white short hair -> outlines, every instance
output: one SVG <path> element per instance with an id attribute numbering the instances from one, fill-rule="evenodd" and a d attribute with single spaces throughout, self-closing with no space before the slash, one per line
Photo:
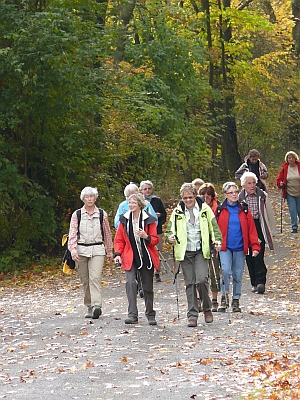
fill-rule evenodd
<path id="1" fill-rule="evenodd" d="M 149 180 L 144 180 L 146 181 L 142 181 L 140 184 L 140 185 L 139 189 L 142 190 L 143 186 L 146 185 L 150 185 L 153 189 L 153 183 Z"/>
<path id="2" fill-rule="evenodd" d="M 131 183 L 126 186 L 124 190 L 124 194 L 127 199 L 132 193 L 140 191 L 139 190 L 139 189 L 137 185 L 131 182 Z"/>
<path id="3" fill-rule="evenodd" d="M 240 181 L 241 181 L 241 185 L 243 186 L 245 185 L 248 178 L 250 178 L 254 179 L 256 183 L 258 182 L 258 178 L 257 177 L 253 172 L 248 171 L 246 172 L 241 176 Z"/>
<path id="4" fill-rule="evenodd" d="M 227 192 L 230 187 L 235 187 L 238 191 L 238 185 L 234 182 L 226 182 L 225 184 L 224 182 L 222 189 L 224 193 L 228 193 Z"/>
<path id="5" fill-rule="evenodd" d="M 98 196 L 98 192 L 97 188 L 93 188 L 88 186 L 86 187 L 82 190 L 80 196 L 80 198 L 83 202 L 84 197 L 87 195 L 94 195 L 97 200 Z"/>

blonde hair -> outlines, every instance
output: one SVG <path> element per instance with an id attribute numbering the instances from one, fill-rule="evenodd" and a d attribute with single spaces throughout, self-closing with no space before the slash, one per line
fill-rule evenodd
<path id="1" fill-rule="evenodd" d="M 144 196 L 140 193 L 135 193 L 131 195 L 130 195 L 128 199 L 128 201 L 132 199 L 136 200 L 139 207 L 142 209 L 146 206 L 147 203 L 145 199 L 144 200 Z"/>
<path id="2" fill-rule="evenodd" d="M 299 157 L 298 157 L 297 153 L 296 153 L 293 151 L 288 151 L 285 156 L 285 161 L 288 162 L 287 160 L 289 155 L 291 155 L 296 159 L 294 160 L 299 161 Z"/>
<path id="3" fill-rule="evenodd" d="M 183 194 L 189 192 L 193 193 L 196 198 L 197 194 L 197 190 L 194 184 L 192 183 L 185 183 L 181 186 L 180 191 L 180 195 L 183 196 Z"/>

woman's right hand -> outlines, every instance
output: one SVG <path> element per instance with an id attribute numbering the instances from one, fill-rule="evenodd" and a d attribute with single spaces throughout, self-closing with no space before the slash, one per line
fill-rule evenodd
<path id="1" fill-rule="evenodd" d="M 78 263 L 80 259 L 78 254 L 77 250 L 74 250 L 71 255 L 73 260 L 76 262 L 77 261 Z"/>
<path id="2" fill-rule="evenodd" d="M 121 265 L 122 261 L 121 263 L 121 256 L 116 256 L 114 259 L 115 266 L 116 265 Z"/>
<path id="3" fill-rule="evenodd" d="M 168 241 L 169 243 L 173 245 L 175 242 L 176 238 L 174 234 L 173 234 L 169 236 Z"/>

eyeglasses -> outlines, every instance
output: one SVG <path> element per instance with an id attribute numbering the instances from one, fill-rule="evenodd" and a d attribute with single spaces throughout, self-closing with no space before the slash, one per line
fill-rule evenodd
<path id="1" fill-rule="evenodd" d="M 194 196 L 187 196 L 189 197 L 185 197 L 181 198 L 185 201 L 188 200 L 190 200 L 194 199 Z"/>
<path id="2" fill-rule="evenodd" d="M 236 190 L 234 191 L 226 192 L 226 194 L 231 195 L 232 195 L 235 194 L 233 195 L 238 194 L 238 191 Z"/>

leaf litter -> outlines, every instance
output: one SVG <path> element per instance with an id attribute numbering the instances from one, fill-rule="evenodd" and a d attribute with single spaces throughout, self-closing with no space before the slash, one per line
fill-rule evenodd
<path id="1" fill-rule="evenodd" d="M 146 399 L 160 398 L 239 399 L 300 399 L 300 310 L 300 259 L 298 247 L 299 242 L 298 235 L 289 235 L 289 216 L 285 214 L 284 233 L 275 237 L 276 252 L 266 252 L 266 262 L 268 266 L 268 284 L 266 294 L 261 296 L 250 292 L 250 284 L 247 272 L 243 275 L 242 314 L 231 314 L 232 324 L 228 324 L 228 314 L 214 313 L 214 324 L 205 324 L 200 314 L 196 329 L 186 327 L 186 302 L 184 284 L 180 273 L 178 280 L 180 317 L 178 321 L 175 289 L 171 274 L 162 273 L 163 282 L 155 285 L 155 301 L 158 325 L 150 328 L 143 313 L 143 299 L 138 299 L 140 314 L 139 323 L 133 326 L 124 326 L 127 304 L 124 285 L 125 277 L 121 270 L 108 266 L 104 272 L 103 299 L 103 314 L 99 320 L 87 320 L 83 318 L 85 310 L 82 304 L 82 289 L 77 276 L 65 276 L 51 269 L 35 277 L 28 275 L 20 278 L 20 286 L 17 278 L 1 282 L 0 321 L 1 342 L 0 347 L 0 379 L 3 397 L 18 399 L 34 398 L 35 387 L 39 385 L 47 392 L 70 398 L 104 398 L 142 396 Z M 279 222 L 278 208 L 274 202 L 274 211 Z M 61 376 L 68 376 L 67 384 L 61 382 Z"/>

